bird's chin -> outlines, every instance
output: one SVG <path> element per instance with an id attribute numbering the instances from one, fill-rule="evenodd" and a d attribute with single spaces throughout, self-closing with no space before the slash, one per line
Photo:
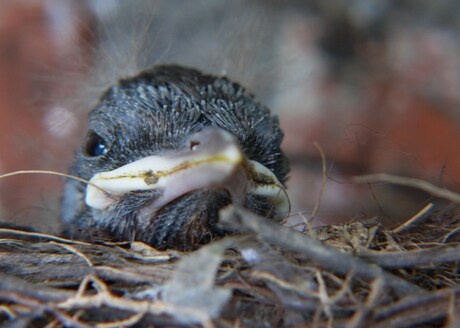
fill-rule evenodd
<path id="1" fill-rule="evenodd" d="M 218 226 L 218 214 L 219 210 L 231 203 L 231 197 L 229 192 L 222 188 L 205 188 L 189 192 L 173 200 L 160 208 L 156 208 L 144 200 L 142 205 L 127 213 L 122 217 L 115 219 L 115 215 L 104 215 L 105 219 L 99 220 L 98 225 L 105 235 L 109 234 L 112 240 L 129 241 L 141 241 L 159 249 L 167 249 L 172 248 L 182 250 L 189 250 L 231 232 Z M 119 213 L 121 209 L 125 208 L 137 201 L 132 198 L 122 200 L 111 208 L 112 214 Z"/>

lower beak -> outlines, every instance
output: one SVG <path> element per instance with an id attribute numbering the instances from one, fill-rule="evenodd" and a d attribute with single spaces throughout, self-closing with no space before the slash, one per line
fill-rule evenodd
<path id="1" fill-rule="evenodd" d="M 246 193 L 268 197 L 272 203 L 274 216 L 280 220 L 289 214 L 289 201 L 283 186 L 269 169 L 257 162 L 245 159 L 237 141 L 230 133 L 221 129 L 209 127 L 191 136 L 183 150 L 175 153 L 145 157 L 111 171 L 97 173 L 91 179 L 87 187 L 85 200 L 87 205 L 97 209 L 104 210 L 117 201 L 120 196 L 131 192 L 153 190 L 160 191 L 160 195 L 154 199 L 150 208 L 157 209 L 182 195 L 194 190 L 211 187 L 231 187 L 230 193 L 235 199 Z"/>

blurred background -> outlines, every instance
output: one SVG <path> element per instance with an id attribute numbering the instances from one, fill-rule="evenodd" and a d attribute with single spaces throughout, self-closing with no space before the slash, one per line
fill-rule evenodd
<path id="1" fill-rule="evenodd" d="M 376 218 L 389 225 L 394 225 L 416 213 L 429 202 L 434 202 L 440 212 L 446 208 L 446 204 L 417 190 L 388 185 L 355 185 L 348 182 L 349 176 L 383 172 L 419 178 L 456 191 L 460 190 L 460 22 L 460 2 L 453 0 L 437 1 L 341 0 L 285 1 L 256 0 L 246 1 L 203 0 L 195 1 L 143 1 L 3 0 L 0 4 L 0 174 L 23 169 L 38 169 L 65 172 L 84 131 L 86 115 L 104 89 L 119 78 L 128 76 L 157 63 L 176 63 L 194 67 L 209 73 L 224 74 L 243 85 L 278 115 L 285 134 L 284 149 L 291 161 L 292 168 L 288 188 L 293 208 L 291 215 L 309 217 L 320 195 L 322 175 L 320 154 L 313 142 L 318 142 L 327 157 L 327 180 L 319 211 L 315 216 L 317 223 Z M 43 231 L 56 231 L 62 180 L 56 176 L 24 175 L 0 180 L 0 219 L 32 226 Z"/>

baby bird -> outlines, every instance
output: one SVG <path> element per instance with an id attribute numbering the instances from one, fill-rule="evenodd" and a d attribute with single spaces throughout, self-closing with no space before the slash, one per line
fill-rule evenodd
<path id="1" fill-rule="evenodd" d="M 218 225 L 218 211 L 230 203 L 236 204 L 271 219 L 280 220 L 289 214 L 289 202 L 285 189 L 286 176 L 289 170 L 288 160 L 279 147 L 283 137 L 277 118 L 242 87 L 226 78 L 207 75 L 193 69 L 172 65 L 165 65 L 146 70 L 133 77 L 121 80 L 106 91 L 95 108 L 90 112 L 87 133 L 70 169 L 70 174 L 90 181 L 86 183 L 70 179 L 66 180 L 61 205 L 61 215 L 67 236 L 84 240 L 141 241 L 160 249 L 188 250 L 232 232 Z"/>

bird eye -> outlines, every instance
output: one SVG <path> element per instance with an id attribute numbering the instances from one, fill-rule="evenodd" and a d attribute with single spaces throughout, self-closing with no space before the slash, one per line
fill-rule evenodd
<path id="1" fill-rule="evenodd" d="M 97 157 L 106 154 L 108 150 L 108 147 L 106 141 L 98 134 L 91 130 L 88 134 L 84 148 L 84 153 L 89 156 L 92 157 Z"/>

